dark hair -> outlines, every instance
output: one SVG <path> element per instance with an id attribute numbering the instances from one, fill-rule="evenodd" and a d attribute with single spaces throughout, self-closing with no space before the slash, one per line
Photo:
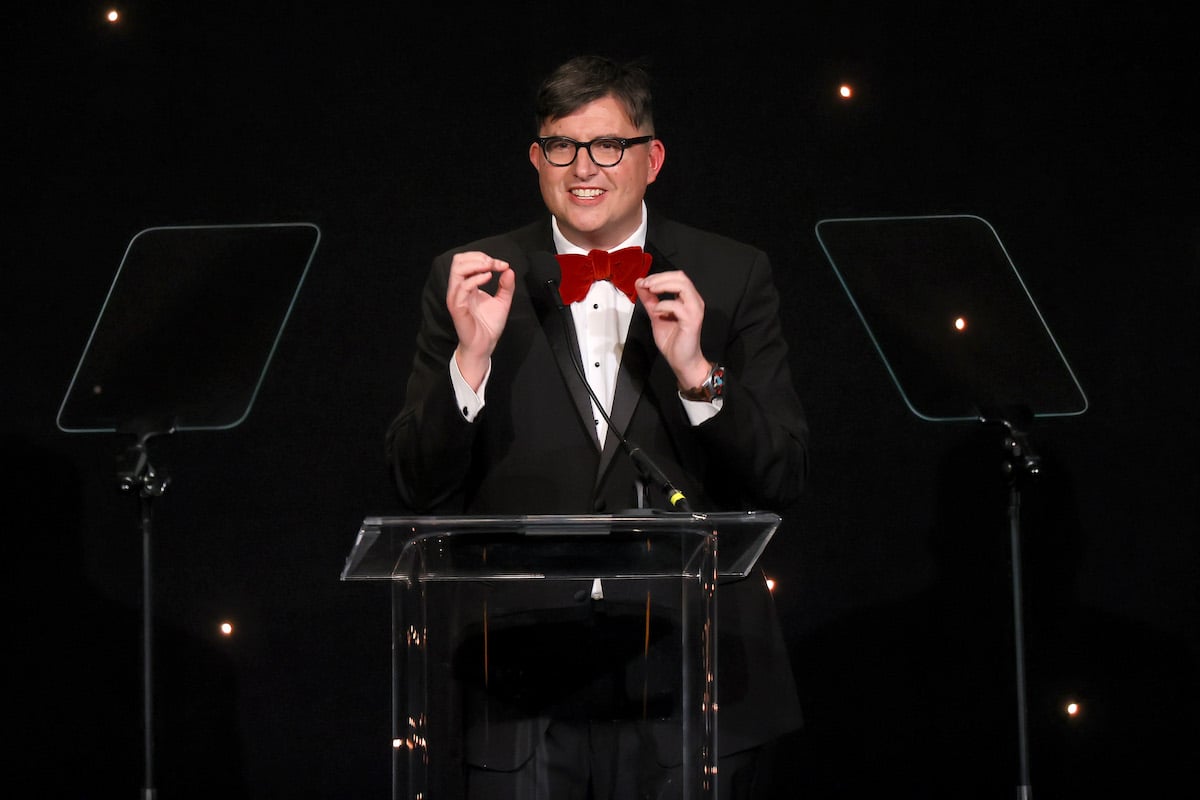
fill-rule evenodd
<path id="1" fill-rule="evenodd" d="M 647 69 L 639 62 L 618 63 L 602 56 L 578 56 L 560 65 L 542 83 L 536 95 L 535 106 L 535 124 L 538 130 L 546 122 L 567 116 L 586 104 L 610 95 L 622 104 L 631 120 L 638 129 L 654 133 L 650 79 Z"/>

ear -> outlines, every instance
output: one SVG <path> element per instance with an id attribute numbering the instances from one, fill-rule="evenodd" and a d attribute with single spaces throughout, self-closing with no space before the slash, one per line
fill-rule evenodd
<path id="1" fill-rule="evenodd" d="M 662 168 L 665 160 L 665 147 L 660 139 L 656 138 L 648 142 L 648 150 L 649 168 L 647 174 L 647 184 L 653 183 L 656 179 L 658 174 Z"/>
<path id="2" fill-rule="evenodd" d="M 540 168 L 541 158 L 540 145 L 535 141 L 531 143 L 529 153 L 529 160 L 536 170 Z"/>

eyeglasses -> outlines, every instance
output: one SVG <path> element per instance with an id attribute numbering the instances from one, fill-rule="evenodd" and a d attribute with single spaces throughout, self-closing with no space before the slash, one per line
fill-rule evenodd
<path id="1" fill-rule="evenodd" d="M 653 139 L 654 135 L 645 135 L 632 138 L 617 138 L 613 137 L 599 138 L 584 142 L 561 136 L 540 137 L 536 139 L 549 163 L 556 166 L 568 166 L 574 162 L 580 148 L 587 150 L 589 156 L 598 167 L 611 167 L 616 165 L 622 160 L 625 150 L 631 146 L 648 142 Z"/>

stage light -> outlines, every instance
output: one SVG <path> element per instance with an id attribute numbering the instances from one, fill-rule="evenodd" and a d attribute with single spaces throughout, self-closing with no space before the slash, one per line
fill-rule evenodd
<path id="1" fill-rule="evenodd" d="M 233 627 L 232 623 L 228 621 L 223 621 L 225 622 L 220 623 L 219 628 L 220 632 L 223 636 L 228 637 L 232 635 L 233 631 Z"/>
<path id="2" fill-rule="evenodd" d="M 959 316 L 954 319 L 953 325 L 956 330 L 961 332 L 966 330 L 967 326 L 967 321 L 965 317 Z"/>
<path id="3" fill-rule="evenodd" d="M 106 14 L 106 20 L 110 23 L 117 23 L 120 19 L 120 12 L 116 9 L 110 9 Z"/>
<path id="4" fill-rule="evenodd" d="M 853 88 L 848 84 L 843 84 L 839 86 L 838 92 L 840 96 L 844 99 L 848 99 L 852 97 L 853 93 Z"/>
<path id="5" fill-rule="evenodd" d="M 772 592 L 774 591 L 776 584 L 775 580 L 772 578 L 766 578 L 766 584 L 769 591 Z"/>

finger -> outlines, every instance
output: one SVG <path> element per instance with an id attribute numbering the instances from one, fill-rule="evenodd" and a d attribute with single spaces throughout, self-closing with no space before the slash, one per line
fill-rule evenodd
<path id="1" fill-rule="evenodd" d="M 508 262 L 493 258 L 484 253 L 475 251 L 459 253 L 454 256 L 451 263 L 451 275 L 465 276 L 480 273 L 487 273 L 498 272 L 509 269 Z"/>
<path id="2" fill-rule="evenodd" d="M 654 318 L 678 321 L 682 322 L 688 318 L 686 307 L 675 300 L 663 300 L 658 302 L 654 308 L 647 308 L 647 313 Z"/>
<path id="3" fill-rule="evenodd" d="M 467 303 L 491 278 L 491 272 L 485 272 L 466 276 L 451 282 L 448 288 L 448 297 L 457 304 Z"/>
<path id="4" fill-rule="evenodd" d="M 660 301 L 658 295 L 643 285 L 640 280 L 634 285 L 639 299 L 648 311 L 652 313 L 654 309 Z"/>
<path id="5" fill-rule="evenodd" d="M 480 289 L 493 280 L 493 273 L 490 271 L 483 271 L 464 276 L 462 280 L 463 285 L 471 289 Z"/>
<path id="6" fill-rule="evenodd" d="M 651 274 L 639 280 L 636 286 L 643 287 L 656 294 L 671 293 L 679 293 L 685 291 L 694 291 L 694 286 L 686 274 L 678 270 Z"/>
<path id="7" fill-rule="evenodd" d="M 499 274 L 499 282 L 497 296 L 506 300 L 511 299 L 514 292 L 515 284 L 515 272 L 509 268 L 507 262 L 498 262 L 504 264 L 504 269 Z"/>

